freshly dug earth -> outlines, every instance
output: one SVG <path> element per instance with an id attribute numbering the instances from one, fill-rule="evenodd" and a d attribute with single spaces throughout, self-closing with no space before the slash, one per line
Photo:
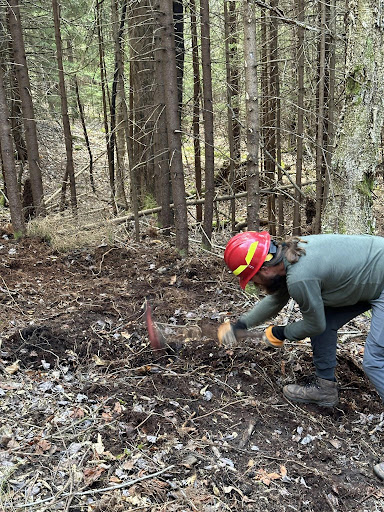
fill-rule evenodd
<path id="1" fill-rule="evenodd" d="M 0 242 L 1 409 L 0 464 L 1 475 L 0 510 L 147 511 L 336 511 L 384 511 L 384 485 L 372 473 L 372 464 L 384 459 L 383 439 L 384 421 L 383 406 L 361 369 L 361 356 L 370 318 L 363 315 L 341 330 L 338 375 L 341 403 L 334 409 L 288 403 L 282 395 L 282 386 L 312 372 L 310 342 L 289 343 L 279 352 L 262 346 L 257 340 L 247 340 L 233 350 L 218 346 L 216 332 L 220 321 L 235 318 L 259 299 L 242 293 L 235 279 L 224 270 L 221 259 L 200 253 L 183 260 L 163 240 L 148 237 L 144 243 L 79 250 L 66 254 L 57 253 L 41 239 L 14 240 L 4 232 Z M 166 353 L 151 352 L 145 325 L 145 301 L 151 302 L 155 317 L 169 344 Z M 280 320 L 294 320 L 299 314 L 295 306 L 282 312 Z"/>

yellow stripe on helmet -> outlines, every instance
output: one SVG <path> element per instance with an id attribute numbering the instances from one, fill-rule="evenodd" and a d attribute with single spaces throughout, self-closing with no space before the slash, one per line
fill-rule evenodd
<path id="1" fill-rule="evenodd" d="M 255 253 L 259 242 L 255 240 L 250 246 L 247 253 L 246 258 L 245 256 L 246 265 L 241 265 L 232 272 L 237 276 L 243 272 L 249 265 L 250 264 Z"/>
<path id="2" fill-rule="evenodd" d="M 249 248 L 247 254 L 245 258 L 245 260 L 248 265 L 250 264 L 255 253 L 259 242 L 257 241 L 256 241 L 252 243 Z"/>
<path id="3" fill-rule="evenodd" d="M 242 273 L 248 266 L 249 265 L 241 265 L 233 271 L 233 274 L 237 275 L 236 276 Z"/>
<path id="4" fill-rule="evenodd" d="M 259 242 L 255 240 L 250 246 L 246 255 L 245 260 L 247 264 L 245 265 L 241 265 L 232 272 L 237 276 L 241 274 L 249 265 L 250 264 L 255 253 Z M 273 254 L 268 253 L 264 261 L 266 262 L 270 261 L 273 257 Z"/>

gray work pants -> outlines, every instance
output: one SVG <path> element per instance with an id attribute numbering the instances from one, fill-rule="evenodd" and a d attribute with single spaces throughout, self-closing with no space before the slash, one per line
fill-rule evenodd
<path id="1" fill-rule="evenodd" d="M 311 341 L 313 353 L 313 359 L 317 377 L 333 380 L 335 375 L 335 368 L 337 364 L 336 358 L 337 334 L 338 329 L 355 317 L 372 308 L 372 315 L 371 328 L 366 341 L 364 354 L 363 365 L 364 370 L 384 402 L 384 290 L 379 298 L 371 302 L 362 302 L 352 306 L 340 307 L 336 308 L 330 307 L 325 307 L 326 327 L 325 331 L 319 335 L 312 337 Z"/>
<path id="2" fill-rule="evenodd" d="M 364 371 L 378 392 L 383 402 L 384 402 L 384 289 L 378 299 L 371 301 L 372 309 L 372 317 L 370 329 L 365 345 L 363 364 Z"/>

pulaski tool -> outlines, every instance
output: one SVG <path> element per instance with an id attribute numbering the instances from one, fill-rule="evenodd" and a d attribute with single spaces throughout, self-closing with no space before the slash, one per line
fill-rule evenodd
<path id="1" fill-rule="evenodd" d="M 146 313 L 145 311 L 147 329 L 151 347 L 153 351 L 158 353 L 162 351 L 165 351 L 167 344 L 164 336 L 156 324 L 157 323 L 153 320 L 152 309 L 151 305 L 147 301 L 146 308 Z"/>

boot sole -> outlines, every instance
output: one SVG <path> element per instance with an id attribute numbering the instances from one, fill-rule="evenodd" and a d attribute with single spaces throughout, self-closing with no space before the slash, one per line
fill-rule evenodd
<path id="1" fill-rule="evenodd" d="M 285 397 L 289 400 L 293 402 L 304 403 L 309 404 L 313 404 L 324 407 L 332 407 L 336 406 L 339 402 L 339 400 L 331 402 L 322 402 L 313 400 L 309 400 L 291 397 L 285 393 L 283 393 Z"/>

